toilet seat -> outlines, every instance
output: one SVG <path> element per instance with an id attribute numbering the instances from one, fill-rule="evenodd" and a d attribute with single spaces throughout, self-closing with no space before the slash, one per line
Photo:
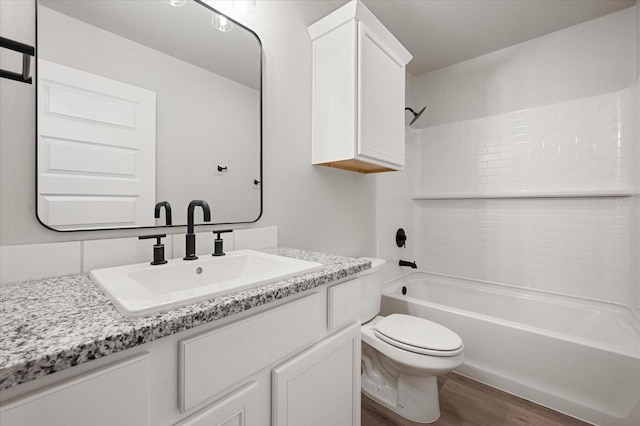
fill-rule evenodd
<path id="1" fill-rule="evenodd" d="M 456 333 L 441 325 L 425 319 L 401 314 L 393 314 L 383 318 L 374 325 L 374 332 L 377 337 L 387 343 L 401 349 L 420 354 L 435 356 L 454 356 L 463 352 L 463 344 L 462 340 Z"/>

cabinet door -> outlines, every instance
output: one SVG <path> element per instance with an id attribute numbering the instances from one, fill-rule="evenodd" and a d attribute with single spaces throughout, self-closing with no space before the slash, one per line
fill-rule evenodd
<path id="1" fill-rule="evenodd" d="M 355 323 L 348 328 L 323 341 L 305 352 L 273 370 L 273 425 L 282 426 L 327 426 L 356 426 L 360 424 L 360 325 Z"/>
<path id="2" fill-rule="evenodd" d="M 149 354 L 143 354 L 53 386 L 25 397 L 0 409 L 0 425 L 5 426 L 31 426 L 36 425 L 59 426 L 74 426 L 87 425 L 98 426 L 125 425 L 136 426 L 149 425 Z"/>
<path id="3" fill-rule="evenodd" d="M 359 57 L 358 116 L 359 129 L 357 147 L 357 155 L 374 161 L 378 160 L 398 165 L 400 170 L 405 162 L 404 120 L 405 76 L 405 66 L 403 61 L 360 21 L 358 25 L 359 31 L 358 53 Z"/>
<path id="4" fill-rule="evenodd" d="M 238 426 L 257 425 L 261 423 L 254 412 L 257 402 L 257 398 L 258 386 L 256 382 L 251 382 L 236 392 L 216 403 L 204 409 L 175 426 Z"/>

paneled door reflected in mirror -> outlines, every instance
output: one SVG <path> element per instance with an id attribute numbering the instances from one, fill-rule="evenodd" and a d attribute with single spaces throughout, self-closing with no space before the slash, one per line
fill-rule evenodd
<path id="1" fill-rule="evenodd" d="M 157 202 L 167 201 L 172 205 L 173 225 L 186 225 L 186 207 L 191 199 L 203 199 L 211 205 L 213 224 L 254 222 L 262 213 L 261 106 L 262 50 L 259 37 L 236 22 L 231 31 L 221 32 L 212 26 L 213 10 L 199 1 L 189 0 L 177 7 L 164 0 L 112 0 L 90 1 L 64 0 L 37 0 L 37 215 L 43 225 L 59 231 L 165 226 L 164 216 L 154 219 L 154 208 Z"/>

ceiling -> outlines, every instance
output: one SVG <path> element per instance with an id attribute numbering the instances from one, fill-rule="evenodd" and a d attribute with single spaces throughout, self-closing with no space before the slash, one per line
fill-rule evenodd
<path id="1" fill-rule="evenodd" d="M 81 21 L 169 55 L 256 89 L 260 88 L 261 71 L 260 66 L 261 57 L 260 44 L 253 33 L 237 27 L 232 31 L 223 34 L 211 25 L 211 10 L 193 2 L 188 2 L 182 7 L 172 7 L 165 1 L 133 0 L 97 0 L 89 1 L 67 0 L 38 0 L 38 5 L 51 9 Z"/>
<path id="2" fill-rule="evenodd" d="M 494 51 L 633 6 L 636 0 L 363 0 L 363 2 L 415 57 L 406 68 L 415 76 L 486 54 Z M 347 1 L 301 1 L 301 11 L 307 24 L 311 24 Z"/>
<path id="3" fill-rule="evenodd" d="M 636 0 L 363 0 L 363 2 L 415 57 L 406 68 L 412 75 L 416 76 L 479 56 L 632 6 Z M 169 8 L 165 1 L 98 1 L 80 2 L 76 0 L 38 0 L 48 6 L 114 32 L 127 36 L 142 26 L 147 27 L 154 22 L 164 23 L 176 18 L 177 12 L 186 13 L 188 8 Z M 175 47 L 168 53 L 211 70 L 213 66 L 199 63 L 205 58 L 219 59 L 223 53 L 205 54 L 201 51 L 187 57 L 193 47 L 191 40 L 211 39 L 211 27 L 208 22 L 200 28 L 194 24 L 186 25 L 193 31 L 201 31 L 203 35 L 196 35 L 184 42 L 192 46 L 188 50 L 174 32 L 186 27 L 162 26 L 150 32 L 146 39 L 138 41 L 155 49 L 164 50 Z M 349 0 L 288 0 L 287 5 L 295 9 L 306 25 L 310 25 L 344 4 Z M 238 70 L 244 67 L 233 65 L 228 74 L 238 81 Z M 254 73 L 239 81 L 256 86 Z M 215 46 L 202 44 L 194 47 L 212 50 Z M 236 63 L 237 54 L 222 62 Z M 256 14 L 260 11 L 260 3 L 277 0 L 258 0 Z M 160 17 L 150 19 L 150 13 L 162 13 Z M 206 1 L 217 6 L 225 1 Z M 197 22 L 195 18 L 186 16 L 187 22 Z M 225 33 L 227 38 L 238 32 Z M 145 20 L 135 19 L 145 15 Z"/>

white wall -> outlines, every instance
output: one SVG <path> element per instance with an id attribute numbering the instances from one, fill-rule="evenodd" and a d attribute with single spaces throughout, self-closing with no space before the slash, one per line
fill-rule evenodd
<path id="1" fill-rule="evenodd" d="M 635 151 L 634 162 L 635 166 L 634 186 L 635 190 L 634 203 L 635 226 L 634 231 L 634 246 L 632 254 L 635 269 L 632 273 L 634 282 L 636 283 L 635 306 L 640 308 L 640 167 L 636 165 L 640 164 L 640 0 L 637 0 L 635 5 L 636 31 L 636 35 L 635 39 L 636 45 L 636 69 L 635 92 L 635 110 L 634 114 L 635 118 Z"/>
<path id="2" fill-rule="evenodd" d="M 46 230 L 37 221 L 35 213 L 35 87 L 0 78 L 0 245 L 34 241 L 30 236 L 34 233 L 56 235 Z M 35 42 L 34 3 L 25 1 L 0 1 L 0 30 L 3 37 L 10 38 L 33 46 Z M 2 67 L 6 66 L 7 62 L 11 63 L 7 49 L 1 49 Z M 13 61 L 11 69 L 18 71 L 18 61 Z M 19 54 L 12 57 L 18 60 Z M 32 63 L 32 75 L 35 68 Z"/>
<path id="3" fill-rule="evenodd" d="M 640 78 L 640 0 L 636 0 L 635 8 L 636 38 L 636 83 Z"/>
<path id="4" fill-rule="evenodd" d="M 615 13 L 445 68 L 415 77 L 413 101 L 419 104 L 421 99 L 428 108 L 429 114 L 421 118 L 418 124 L 423 127 L 480 117 L 560 102 L 592 95 L 612 92 L 628 87 L 634 80 L 634 23 L 633 8 Z"/>
<path id="5" fill-rule="evenodd" d="M 523 191 L 544 191 L 627 190 L 638 183 L 638 163 L 637 110 L 634 106 L 634 83 L 636 79 L 636 10 L 631 8 L 415 78 L 412 97 L 415 105 L 428 105 L 420 143 L 419 182 L 414 188 L 414 192 L 434 195 L 455 194 L 475 196 Z M 617 302 L 640 307 L 640 283 L 638 279 L 638 197 L 585 198 L 474 199 L 414 201 L 414 218 L 420 242 L 417 265 L 428 271 Z M 405 214 L 399 210 L 386 216 L 385 222 L 403 219 Z M 378 223 L 380 235 L 387 223 Z"/>
<path id="6" fill-rule="evenodd" d="M 259 35 L 263 43 L 265 59 L 265 72 L 264 151 L 265 213 L 259 223 L 278 226 L 280 245 L 353 256 L 375 255 L 375 211 L 376 207 L 375 176 L 361 174 L 311 165 L 311 45 L 305 24 L 301 17 L 308 1 L 260 1 L 254 14 L 240 17 L 228 1 L 210 1 L 212 5 L 240 20 Z"/>
<path id="7" fill-rule="evenodd" d="M 280 245 L 355 256 L 375 254 L 375 177 L 311 165 L 311 45 L 301 10 L 306 2 L 260 2 L 255 13 L 244 17 L 233 11 L 229 2 L 211 1 L 212 5 L 238 19 L 258 34 L 263 43 L 265 72 L 263 93 L 264 213 L 259 222 L 251 226 L 278 225 Z M 124 237 L 137 235 L 136 231 L 109 231 L 58 233 L 46 229 L 35 219 L 35 151 L 34 132 L 35 98 L 33 86 L 1 79 L 0 121 L 1 125 L 0 159 L 2 166 L 0 184 L 0 245 L 6 246 L 22 244 Z M 4 0 L 0 2 L 2 21 L 2 35 L 30 44 L 34 43 L 34 11 L 32 2 Z"/>

